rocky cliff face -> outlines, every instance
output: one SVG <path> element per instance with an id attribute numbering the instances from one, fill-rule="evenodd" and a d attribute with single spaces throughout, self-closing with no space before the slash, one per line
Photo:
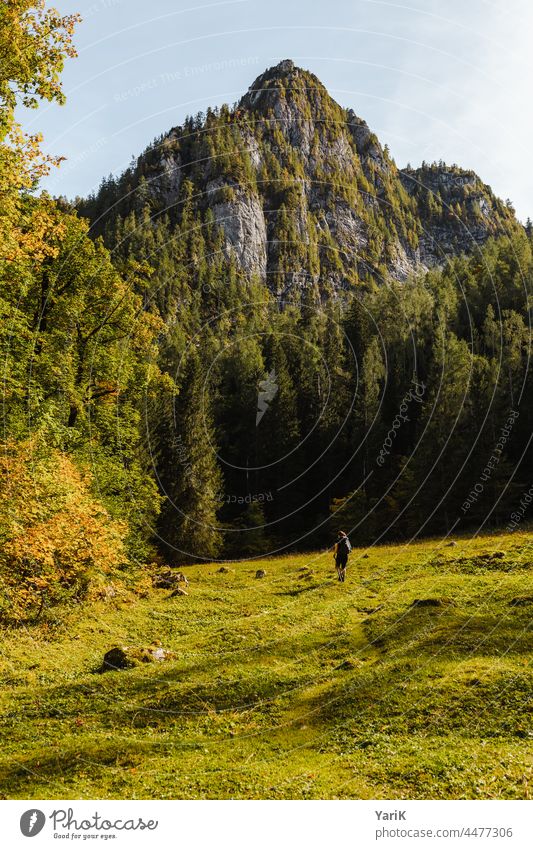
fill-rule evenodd
<path id="1" fill-rule="evenodd" d="M 477 246 L 481 246 L 489 237 L 501 235 L 517 225 L 513 211 L 493 194 L 491 190 L 475 173 L 441 164 L 425 165 L 417 170 L 405 169 L 400 175 L 402 183 L 412 198 L 416 201 L 421 230 L 419 238 L 420 258 L 422 263 L 429 267 L 443 262 L 446 256 L 470 252 Z"/>
<path id="2" fill-rule="evenodd" d="M 441 164 L 400 171 L 367 124 L 352 111 L 339 107 L 316 77 L 286 60 L 262 74 L 235 106 L 212 110 L 186 122 L 155 143 L 138 159 L 137 165 L 111 186 L 107 182 L 99 193 L 80 209 L 94 220 L 110 221 L 118 212 L 123 216 L 148 205 L 153 215 L 167 214 L 178 228 L 187 203 L 205 226 L 218 228 L 225 257 L 247 275 L 257 277 L 282 296 L 295 287 L 315 286 L 323 293 L 349 289 L 367 280 L 405 279 L 411 274 L 442 262 L 446 256 L 470 251 L 491 237 L 519 226 L 511 212 L 474 173 Z"/>

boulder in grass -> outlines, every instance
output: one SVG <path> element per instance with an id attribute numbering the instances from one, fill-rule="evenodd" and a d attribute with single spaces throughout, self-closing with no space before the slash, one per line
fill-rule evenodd
<path id="1" fill-rule="evenodd" d="M 169 589 L 173 587 L 176 583 L 171 573 L 166 572 L 158 574 L 153 577 L 153 584 L 154 588 L 159 589 Z"/>
<path id="2" fill-rule="evenodd" d="M 439 607 L 454 605 L 453 600 L 445 598 L 426 598 L 424 599 L 415 599 L 410 606 L 412 608 L 441 608 Z"/>
<path id="3" fill-rule="evenodd" d="M 533 596 L 523 596 L 519 597 L 516 597 L 511 600 L 510 605 L 514 607 L 526 606 L 533 604 Z"/>
<path id="4" fill-rule="evenodd" d="M 177 572 L 170 569 L 167 569 L 155 575 L 153 579 L 153 586 L 158 589 L 174 589 L 181 583 L 185 584 L 185 586 L 188 586 L 188 578 L 181 572 Z"/>
<path id="5" fill-rule="evenodd" d="M 165 649 L 159 645 L 155 644 L 145 648 L 136 646 L 125 646 L 115 647 L 109 650 L 104 656 L 102 666 L 99 671 L 103 672 L 121 670 L 132 668 L 144 663 L 160 662 L 170 660 L 175 657 L 174 653 Z"/>
<path id="6" fill-rule="evenodd" d="M 334 668 L 337 670 L 354 670 L 360 665 L 360 661 L 355 661 L 349 658 L 343 661 Z"/>
<path id="7" fill-rule="evenodd" d="M 98 598 L 99 598 L 105 601 L 109 600 L 117 596 L 117 591 L 115 587 L 111 584 L 103 587 L 98 591 Z"/>

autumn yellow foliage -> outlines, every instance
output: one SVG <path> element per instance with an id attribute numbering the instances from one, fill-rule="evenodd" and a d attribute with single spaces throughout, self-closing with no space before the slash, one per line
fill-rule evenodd
<path id="1" fill-rule="evenodd" d="M 126 530 L 126 525 L 112 519 L 90 492 L 90 474 L 79 470 L 66 454 L 56 449 L 44 448 L 37 437 L 25 442 L 4 444 L 0 462 L 0 580 L 2 591 L 0 602 L 0 617 L 7 622 L 18 622 L 37 619 L 46 608 L 60 602 L 75 601 L 98 591 L 111 580 L 118 567 L 127 563 L 123 540 Z"/>
<path id="2" fill-rule="evenodd" d="M 47 208 L 25 202 L 21 194 L 32 189 L 51 167 L 59 165 L 61 158 L 44 154 L 41 149 L 42 137 L 40 133 L 29 135 L 23 132 L 15 116 L 17 107 L 36 108 L 41 100 L 63 104 L 65 100 L 60 78 L 65 59 L 76 55 L 73 40 L 74 28 L 79 19 L 78 15 L 61 16 L 54 8 L 45 8 L 44 0 L 12 0 L 0 3 L 0 268 L 3 262 L 21 264 L 38 261 L 51 254 L 47 247 L 48 236 L 59 235 L 54 228 L 55 221 L 47 214 Z"/>

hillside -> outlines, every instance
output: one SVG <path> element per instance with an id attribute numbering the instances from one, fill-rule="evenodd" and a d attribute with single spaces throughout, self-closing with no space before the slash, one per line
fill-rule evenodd
<path id="1" fill-rule="evenodd" d="M 528 657 L 531 650 L 531 534 L 524 530 L 513 535 L 375 548 L 353 551 L 346 585 L 335 582 L 330 555 L 316 554 L 228 565 L 223 573 L 218 564 L 188 567 L 189 596 L 170 598 L 168 590 L 154 590 L 133 604 L 118 597 L 85 609 L 58 609 L 45 624 L 16 633 L 2 632 L 1 691 L 3 741 L 0 771 L 3 798 L 45 798 L 531 798 L 532 782 L 530 697 L 532 680 Z M 110 646 L 124 644 L 143 646 L 156 640 L 176 652 L 176 660 L 98 675 L 94 672 Z M 413 605 L 416 600 L 432 599 L 437 606 Z M 258 565 L 267 570 L 264 579 L 254 578 Z"/>
<path id="2" fill-rule="evenodd" d="M 96 234 L 107 231 L 110 244 L 114 243 L 117 217 L 148 208 L 151 215 L 168 215 L 174 224 L 182 220 L 186 205 L 191 200 L 195 221 L 203 230 L 213 226 L 222 232 L 222 251 L 248 276 L 256 276 L 279 296 L 317 285 L 323 294 L 348 289 L 368 280 L 400 279 L 443 262 L 446 257 L 471 251 L 491 237 L 509 233 L 519 227 L 513 213 L 474 173 L 442 164 L 401 171 L 368 125 L 351 110 L 341 109 L 314 75 L 285 60 L 259 76 L 237 104 L 207 111 L 174 128 L 148 148 L 120 178 L 104 180 L 98 195 L 78 204 L 81 212 L 92 220 Z"/>

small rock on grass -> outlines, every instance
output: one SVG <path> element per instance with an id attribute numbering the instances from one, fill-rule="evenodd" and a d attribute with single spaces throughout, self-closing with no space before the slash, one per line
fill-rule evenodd
<path id="1" fill-rule="evenodd" d="M 262 569 L 258 569 L 256 572 L 255 576 L 257 579 L 264 578 L 266 575 L 266 571 Z"/>
<path id="2" fill-rule="evenodd" d="M 340 670 L 353 670 L 359 666 L 358 662 L 351 659 L 346 659 L 334 668 Z"/>
<path id="3" fill-rule="evenodd" d="M 110 585 L 103 587 L 98 594 L 100 599 L 107 600 L 113 598 L 117 596 L 117 590 L 111 583 Z"/>
<path id="4" fill-rule="evenodd" d="M 533 596 L 523 596 L 519 597 L 516 597 L 511 600 L 510 605 L 514 607 L 523 606 L 533 604 Z"/>
<path id="5" fill-rule="evenodd" d="M 181 571 L 174 571 L 169 568 L 157 574 L 153 578 L 153 586 L 157 589 L 170 589 L 177 586 L 181 583 L 188 585 L 188 579 Z"/>
<path id="6" fill-rule="evenodd" d="M 416 599 L 412 602 L 410 606 L 411 608 L 420 607 L 431 607 L 436 608 L 440 607 L 453 605 L 455 604 L 453 600 L 445 598 L 427 598 L 425 599 Z"/>
<path id="7" fill-rule="evenodd" d="M 163 648 L 157 644 L 146 647 L 124 646 L 111 648 L 104 656 L 100 672 L 122 670 L 135 667 L 142 663 L 160 662 L 170 660 L 175 657 L 174 653 Z"/>

